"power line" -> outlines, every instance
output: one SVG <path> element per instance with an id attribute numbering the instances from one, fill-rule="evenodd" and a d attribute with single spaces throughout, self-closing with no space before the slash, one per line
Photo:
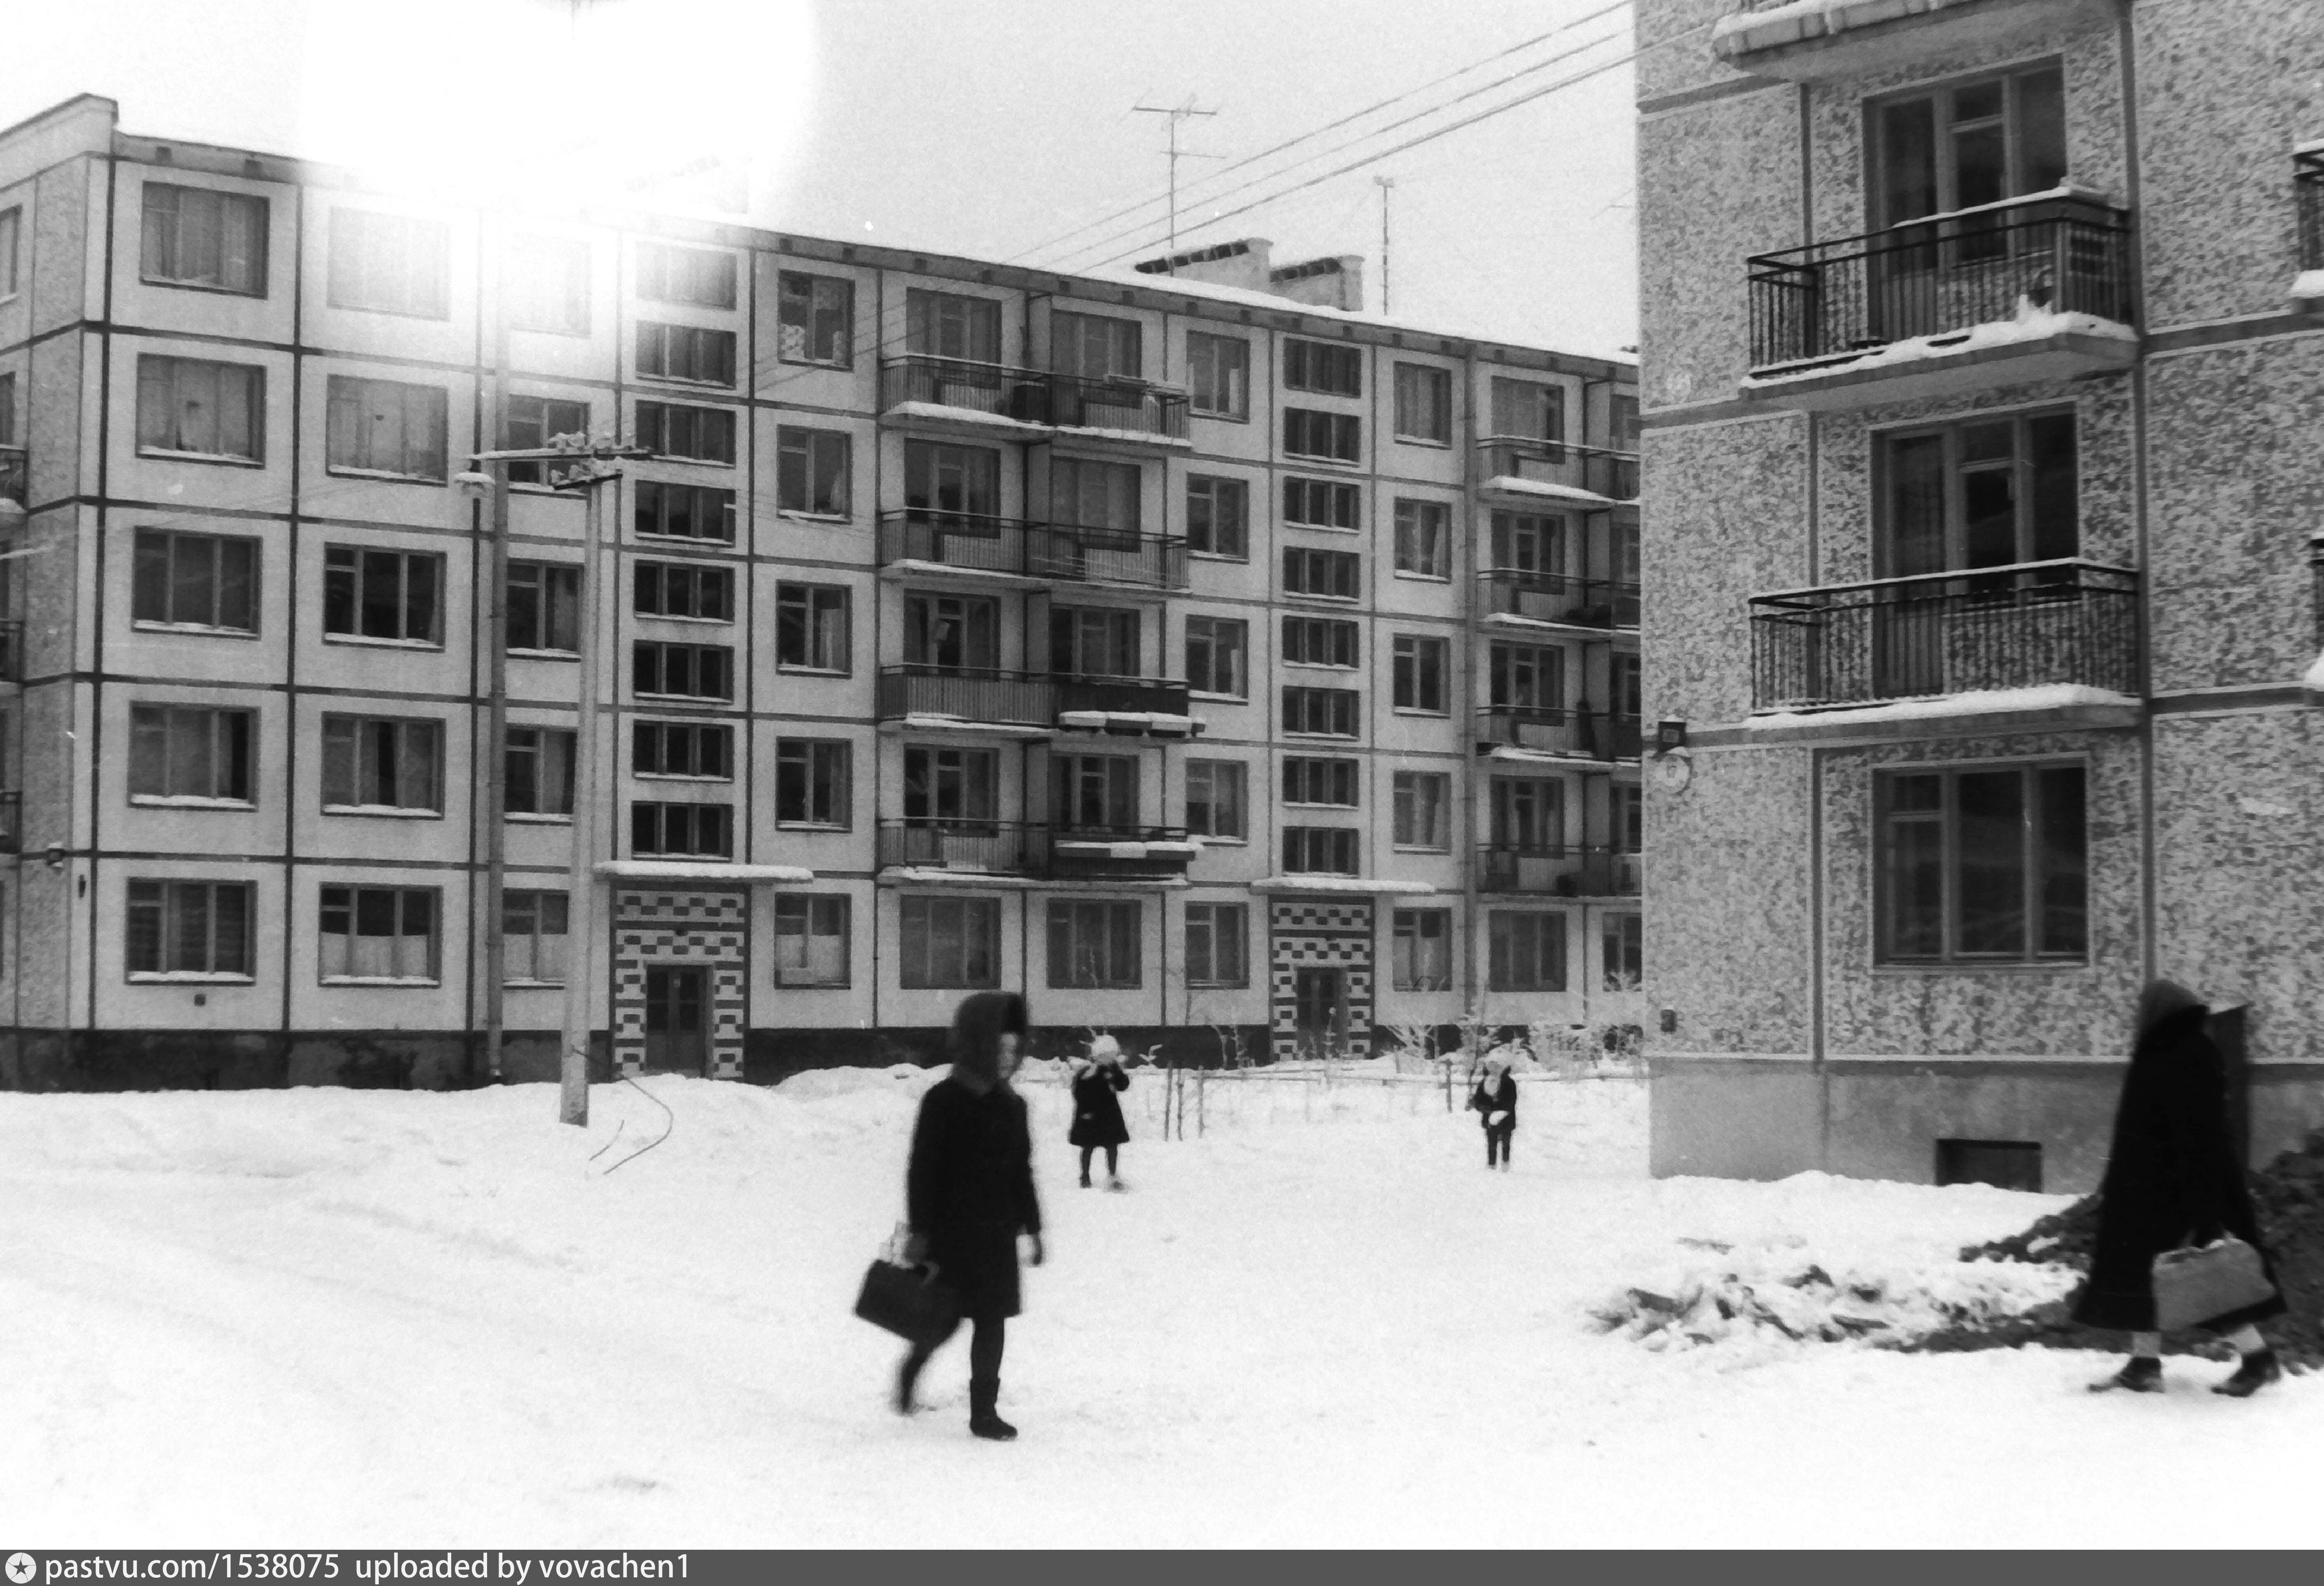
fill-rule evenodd
<path id="1" fill-rule="evenodd" d="M 1204 180 L 1221 180 L 1247 166 L 1334 131 L 1594 21 L 1628 5 L 1632 0 L 1618 0 L 1594 12 L 1474 61 L 1422 85 L 1402 92 L 1225 165 Z M 1001 261 L 1011 264 L 1045 252 L 1081 234 L 1111 224 L 1164 199 L 1149 196 L 1112 213 L 1079 225 Z"/>

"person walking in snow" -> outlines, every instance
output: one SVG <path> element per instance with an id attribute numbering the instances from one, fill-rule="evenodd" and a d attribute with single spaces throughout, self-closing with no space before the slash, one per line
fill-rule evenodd
<path id="1" fill-rule="evenodd" d="M 1517 1118 L 1517 1085 L 1506 1060 L 1489 1057 L 1471 1094 L 1469 1106 L 1480 1114 L 1488 1153 L 1488 1166 L 1508 1170 L 1509 1152 Z"/>
<path id="2" fill-rule="evenodd" d="M 925 1093 L 918 1113 L 908 1160 L 907 1263 L 932 1262 L 936 1280 L 951 1288 L 973 1330 L 970 1350 L 970 1430 L 980 1438 L 1009 1441 L 1018 1431 L 996 1413 L 1007 1319 L 1020 1313 L 1018 1236 L 1029 1236 L 1028 1260 L 1037 1267 L 1044 1261 L 1041 1216 L 1030 1167 L 1031 1151 L 1026 1102 L 1008 1083 L 1021 1061 L 1028 1026 L 1025 1001 L 1014 992 L 982 992 L 967 997 L 955 1011 L 949 1041 L 951 1073 Z M 933 1352 L 951 1335 L 913 1346 L 899 1370 L 893 1404 L 900 1414 L 913 1411 L 917 1380 Z"/>
<path id="3" fill-rule="evenodd" d="M 1068 1134 L 1069 1143 L 1080 1148 L 1080 1187 L 1091 1187 L 1091 1168 L 1093 1151 L 1103 1148 L 1111 1190 L 1122 1188 L 1118 1171 L 1118 1149 L 1129 1138 L 1118 1094 L 1129 1087 L 1117 1043 L 1109 1036 L 1100 1036 L 1093 1042 L 1087 1060 L 1074 1068 L 1071 1087 L 1074 1116 Z"/>
<path id="4" fill-rule="evenodd" d="M 2230 1232 L 2257 1249 L 2273 1284 L 2274 1269 L 2260 1242 L 2242 1164 L 2236 1157 L 2227 1122 L 2225 1061 L 2205 1029 L 2209 1009 L 2174 982 L 2156 979 L 2144 988 L 2138 1005 L 2136 1041 L 2124 1081 L 2100 1200 L 2091 1269 L 2072 1315 L 2082 1324 L 2132 1332 L 2131 1358 L 2116 1375 L 2091 1385 L 2092 1390 L 2159 1391 L 2162 1387 L 2161 1343 L 2152 1278 L 2153 1258 L 2190 1241 L 2203 1244 Z M 2254 1323 L 2285 1311 L 2281 1295 L 2210 1320 L 2203 1326 L 2236 1345 L 2241 1363 L 2214 1391 L 2242 1397 L 2281 1378 L 2281 1367 Z"/>

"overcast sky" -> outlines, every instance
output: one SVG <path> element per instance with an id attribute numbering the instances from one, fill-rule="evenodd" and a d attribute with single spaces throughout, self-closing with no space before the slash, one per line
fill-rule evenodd
<path id="1" fill-rule="evenodd" d="M 710 148 L 750 150 L 753 219 L 773 227 L 1076 270 L 1163 251 L 1167 121 L 1130 107 L 1194 102 L 1219 114 L 1182 123 L 1182 161 L 1181 246 L 1266 235 L 1279 263 L 1331 252 L 1364 254 L 1370 309 L 1379 308 L 1380 195 L 1374 175 L 1393 176 L 1389 307 L 1400 320 L 1518 341 L 1607 351 L 1637 339 L 1629 17 L 1597 0 L 592 0 L 577 22 L 563 0 L 0 0 L 11 70 L 0 80 L 0 125 L 82 91 L 118 99 L 124 130 L 460 178 L 547 158 L 569 180 L 673 167 Z M 1270 196 L 1461 117 L 1597 68 L 1581 82 L 1285 198 Z M 1478 68 L 1372 115 L 1222 176 L 1222 167 L 1471 66 Z M 1350 140 L 1514 73 L 1508 84 L 1369 141 Z M 1198 230 L 1203 217 L 1261 198 L 1263 207 Z M 1144 199 L 1150 206 L 1100 227 L 1089 224 Z"/>

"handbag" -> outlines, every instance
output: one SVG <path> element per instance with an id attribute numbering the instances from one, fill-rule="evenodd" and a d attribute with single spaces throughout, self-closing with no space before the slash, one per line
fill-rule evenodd
<path id="1" fill-rule="evenodd" d="M 2254 1246 L 2232 1235 L 2226 1235 L 2205 1246 L 2185 1246 L 2157 1254 L 2151 1268 L 2158 1330 L 2169 1330 L 2199 1325 L 2273 1297 L 2276 1292 Z"/>
<path id="2" fill-rule="evenodd" d="M 915 1344 L 934 1343 L 947 1336 L 958 1323 L 959 1298 L 949 1286 L 938 1281 L 938 1269 L 933 1263 L 908 1264 L 900 1259 L 907 1231 L 899 1225 L 896 1234 L 867 1269 L 854 1308 L 854 1314 Z"/>

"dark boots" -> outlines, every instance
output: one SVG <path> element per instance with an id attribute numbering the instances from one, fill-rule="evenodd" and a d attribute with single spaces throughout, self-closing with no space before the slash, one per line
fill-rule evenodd
<path id="1" fill-rule="evenodd" d="M 2143 1393 L 2160 1392 L 2163 1388 L 2161 1359 L 2153 1356 L 2135 1355 L 2130 1358 L 2120 1370 L 2113 1376 L 2089 1385 L 2091 1392 L 2119 1390 Z"/>
<path id="2" fill-rule="evenodd" d="M 973 1435 L 989 1440 L 1002 1441 L 1013 1440 L 1018 1434 L 1017 1429 L 999 1416 L 996 1410 L 999 1385 L 998 1378 L 973 1378 L 970 1383 L 971 1430 Z"/>
<path id="3" fill-rule="evenodd" d="M 2229 1378 L 2213 1386 L 2212 1392 L 2230 1397 L 2243 1397 L 2251 1396 L 2261 1388 L 2280 1380 L 2282 1374 L 2277 1357 L 2272 1348 L 2242 1354 L 2238 1369 Z"/>

